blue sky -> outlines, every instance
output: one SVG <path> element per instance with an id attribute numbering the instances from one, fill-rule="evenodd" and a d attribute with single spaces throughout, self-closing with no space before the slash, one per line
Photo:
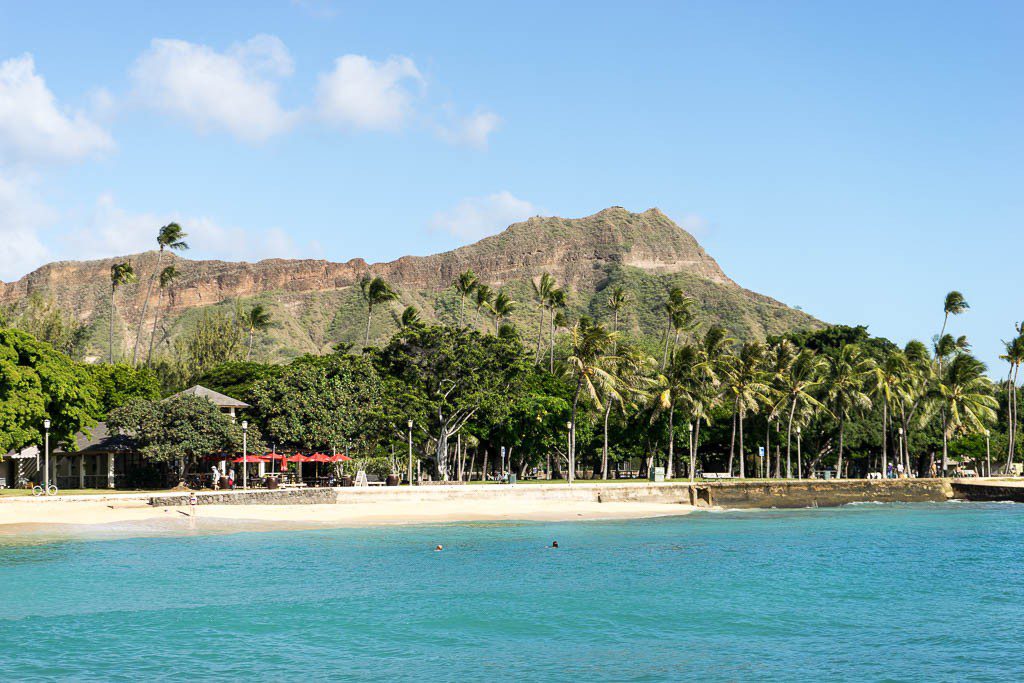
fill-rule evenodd
<path id="1" fill-rule="evenodd" d="M 51 259 L 86 258 L 141 250 L 160 223 L 177 218 L 191 234 L 192 256 L 250 260 L 275 256 L 381 260 L 452 249 L 535 213 L 582 217 L 614 204 L 640 211 L 656 205 L 691 230 L 734 280 L 830 321 L 864 324 L 899 343 L 936 333 L 946 290 L 961 289 L 973 308 L 953 325 L 1001 375 L 997 353 L 1024 311 L 1019 274 L 1024 188 L 1024 4 L 1008 2 L 382 3 L 316 0 L 244 3 L 29 3 L 0 1 L 0 278 L 10 280 Z"/>

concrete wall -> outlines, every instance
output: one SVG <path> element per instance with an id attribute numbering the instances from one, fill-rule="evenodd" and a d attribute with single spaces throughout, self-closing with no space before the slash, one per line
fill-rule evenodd
<path id="1" fill-rule="evenodd" d="M 853 480 L 831 481 L 814 480 L 767 482 L 728 481 L 693 484 L 632 482 L 628 483 L 526 484 L 512 486 L 494 485 L 390 487 L 360 487 L 329 489 L 267 490 L 199 493 L 198 504 L 348 504 L 378 501 L 429 502 L 460 500 L 484 501 L 505 498 L 536 502 L 540 507 L 547 501 L 663 503 L 734 508 L 791 508 L 836 506 L 853 502 L 919 502 L 944 501 L 954 496 L 949 481 L 938 479 L 911 480 Z M 150 498 L 150 504 L 162 506 L 188 505 L 188 494 L 172 494 Z"/>
<path id="2" fill-rule="evenodd" d="M 970 501 L 1010 501 L 1024 503 L 1024 486 L 1009 484 L 1002 485 L 997 482 L 992 483 L 953 481 L 952 487 L 956 497 Z"/>
<path id="3" fill-rule="evenodd" d="M 765 483 L 761 482 L 716 482 L 708 485 L 713 505 L 729 508 L 771 508 L 833 507 L 854 502 L 936 502 L 948 500 L 954 496 L 948 481 L 940 479 L 894 479 L 890 480 L 805 480 Z"/>

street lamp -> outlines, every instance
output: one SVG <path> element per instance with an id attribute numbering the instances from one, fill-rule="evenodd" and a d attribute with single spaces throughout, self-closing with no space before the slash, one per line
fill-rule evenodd
<path id="1" fill-rule="evenodd" d="M 241 424 L 243 433 L 243 489 L 247 489 L 247 432 L 248 424 L 247 420 L 243 420 Z"/>
<path id="2" fill-rule="evenodd" d="M 413 486 L 413 462 L 412 439 L 412 431 L 414 424 L 414 420 L 410 419 L 407 421 L 408 433 L 408 477 L 409 485 Z"/>
<path id="3" fill-rule="evenodd" d="M 906 461 L 904 449 L 904 429 L 901 427 L 898 428 L 898 450 L 900 463 L 906 465 L 905 469 L 905 473 L 908 479 L 910 475 L 909 462 L 904 462 Z"/>
<path id="4" fill-rule="evenodd" d="M 990 443 L 990 432 L 987 428 L 985 431 L 986 441 L 986 476 L 991 478 L 991 466 Z"/>
<path id="5" fill-rule="evenodd" d="M 802 479 L 802 463 L 801 440 L 801 427 L 797 425 L 798 445 L 798 479 Z"/>
<path id="6" fill-rule="evenodd" d="M 49 495 L 49 432 L 51 425 L 51 421 L 48 419 L 44 419 L 43 423 L 45 434 L 44 457 L 44 493 Z"/>
<path id="7" fill-rule="evenodd" d="M 574 467 L 575 463 L 574 452 L 573 425 L 571 421 L 566 421 L 567 435 L 568 470 L 568 483 L 572 485 L 574 477 Z"/>
<path id="8" fill-rule="evenodd" d="M 689 469 L 690 481 L 693 482 L 695 478 L 694 447 L 694 427 L 692 422 L 688 422 L 689 444 Z"/>

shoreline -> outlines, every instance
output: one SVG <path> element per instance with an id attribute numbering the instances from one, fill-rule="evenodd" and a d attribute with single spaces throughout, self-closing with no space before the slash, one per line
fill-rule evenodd
<path id="1" fill-rule="evenodd" d="M 962 482 L 935 480 L 819 480 L 688 482 L 654 483 L 642 482 L 564 483 L 499 486 L 456 486 L 379 487 L 336 489 L 261 490 L 199 493 L 194 518 L 182 492 L 67 495 L 51 498 L 17 497 L 0 498 L 0 539 L 27 537 L 119 537 L 429 524 L 488 522 L 555 522 L 634 519 L 688 514 L 699 509 L 753 509 L 829 507 L 859 502 L 941 502 L 957 497 L 978 499 L 964 494 L 980 487 L 990 492 L 1023 491 L 1024 482 L 1000 480 Z"/>

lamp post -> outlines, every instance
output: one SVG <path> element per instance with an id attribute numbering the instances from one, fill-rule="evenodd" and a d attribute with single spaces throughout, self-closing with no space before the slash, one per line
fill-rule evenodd
<path id="1" fill-rule="evenodd" d="M 50 470 L 49 463 L 49 432 L 51 425 L 51 421 L 48 419 L 44 419 L 43 425 L 45 434 L 44 449 L 44 493 L 48 495 L 49 493 L 49 474 Z"/>
<path id="2" fill-rule="evenodd" d="M 695 481 L 695 470 L 694 453 L 695 449 L 694 436 L 694 427 L 692 422 L 688 422 L 689 444 L 689 473 L 691 482 Z"/>
<path id="3" fill-rule="evenodd" d="M 801 427 L 797 425 L 798 447 L 798 474 L 798 479 L 802 479 L 802 463 L 801 440 Z"/>
<path id="4" fill-rule="evenodd" d="M 986 477 L 991 477 L 991 465 L 990 442 L 990 432 L 987 428 L 985 431 L 986 441 Z"/>
<path id="5" fill-rule="evenodd" d="M 574 462 L 573 423 L 569 420 L 566 424 L 567 432 L 567 443 L 568 465 L 568 483 L 572 485 L 574 477 Z"/>
<path id="6" fill-rule="evenodd" d="M 243 489 L 247 489 L 247 432 L 248 424 L 247 420 L 243 420 L 241 424 L 243 433 Z"/>
<path id="7" fill-rule="evenodd" d="M 412 431 L 414 423 L 412 419 L 407 420 L 408 434 L 408 475 L 409 485 L 413 486 L 413 461 L 412 438 Z"/>
<path id="8" fill-rule="evenodd" d="M 909 464 L 906 460 L 904 453 L 904 431 L 902 427 L 898 427 L 898 448 L 899 460 L 902 465 L 904 465 L 905 473 L 908 478 L 910 474 L 909 469 Z"/>

